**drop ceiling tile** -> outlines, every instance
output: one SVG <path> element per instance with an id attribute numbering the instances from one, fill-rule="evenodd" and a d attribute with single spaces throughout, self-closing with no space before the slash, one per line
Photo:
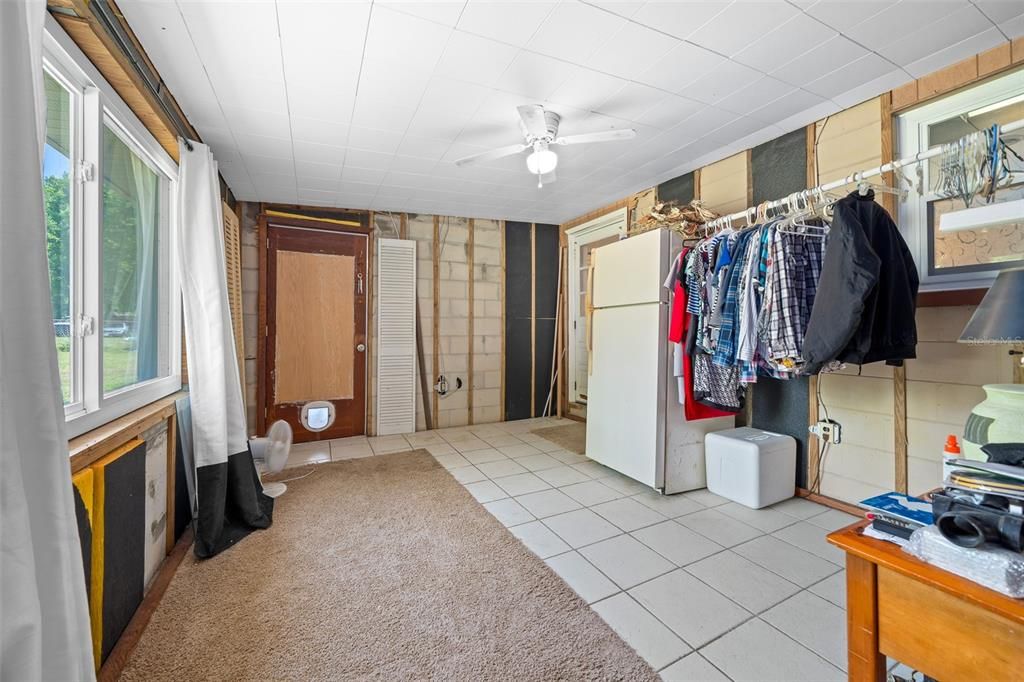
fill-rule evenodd
<path id="1" fill-rule="evenodd" d="M 741 1 L 733 3 L 687 38 L 694 43 L 728 56 L 736 54 L 752 41 L 756 40 L 795 16 L 800 11 L 786 2 L 773 0 L 762 0 L 757 2 Z"/>
<path id="2" fill-rule="evenodd" d="M 431 173 L 438 164 L 438 160 L 416 157 L 395 155 L 392 160 L 389 168 L 396 171 L 426 174 Z"/>
<path id="3" fill-rule="evenodd" d="M 871 53 L 866 55 L 835 71 L 825 74 L 819 78 L 808 83 L 803 86 L 807 91 L 826 98 L 832 98 L 855 87 L 892 71 L 894 67 L 891 63 L 875 54 Z"/>
<path id="4" fill-rule="evenodd" d="M 607 116 L 618 118 L 630 121 L 637 121 L 646 112 L 670 96 L 663 91 L 638 83 L 630 83 L 597 106 L 596 111 Z"/>
<path id="5" fill-rule="evenodd" d="M 697 100 L 710 104 L 714 104 L 736 92 L 752 85 L 763 78 L 763 74 L 751 68 L 732 61 L 726 61 L 709 71 L 690 86 L 686 88 L 684 94 Z"/>
<path id="6" fill-rule="evenodd" d="M 382 6 L 374 6 L 371 13 L 364 54 L 365 61 L 387 61 L 416 66 L 418 69 L 431 71 L 440 58 L 452 29 L 417 17 L 390 10 Z"/>
<path id="7" fill-rule="evenodd" d="M 835 30 L 806 14 L 798 13 L 780 26 L 748 44 L 733 57 L 736 61 L 768 73 L 797 58 L 827 40 L 837 35 Z"/>
<path id="8" fill-rule="evenodd" d="M 579 64 L 583 63 L 601 45 L 627 23 L 623 18 L 575 0 L 562 0 L 547 17 L 544 22 L 526 45 L 528 49 L 553 57 Z"/>
<path id="9" fill-rule="evenodd" d="M 377 152 L 368 152 L 364 150 L 348 150 L 345 155 L 345 167 L 353 166 L 356 168 L 371 168 L 375 170 L 387 170 L 390 165 L 394 155 Z"/>
<path id="10" fill-rule="evenodd" d="M 291 159 L 293 155 L 292 141 L 290 137 L 272 137 L 239 133 L 235 133 L 234 138 L 240 151 L 246 154 L 254 154 L 281 159 Z"/>
<path id="11" fill-rule="evenodd" d="M 390 131 L 364 127 L 353 125 L 349 137 L 348 148 L 390 154 L 394 154 L 402 139 L 402 134 Z"/>
<path id="12" fill-rule="evenodd" d="M 764 122 L 749 116 L 741 116 L 741 117 L 709 132 L 708 137 L 724 144 L 728 144 L 752 134 L 756 133 L 767 126 Z M 745 146 L 743 149 L 749 148 Z"/>
<path id="13" fill-rule="evenodd" d="M 651 68 L 660 60 L 680 44 L 679 40 L 662 33 L 632 22 L 628 22 L 593 53 L 586 64 L 592 68 L 632 80 L 636 79 Z"/>
<path id="14" fill-rule="evenodd" d="M 750 111 L 749 115 L 767 123 L 781 121 L 820 104 L 825 101 L 825 98 L 802 89 L 793 89 L 778 98 Z"/>
<path id="15" fill-rule="evenodd" d="M 971 0 L 993 23 L 1000 24 L 1016 17 L 1024 15 L 1024 4 L 1010 0 Z"/>
<path id="16" fill-rule="evenodd" d="M 359 97 L 353 112 L 352 127 L 370 127 L 401 134 L 405 132 L 416 111 L 416 106 L 402 106 L 383 100 L 377 100 L 366 97 Z"/>
<path id="17" fill-rule="evenodd" d="M 400 107 L 413 108 L 417 105 L 431 78 L 430 70 L 419 68 L 419 63 L 415 61 L 404 63 L 387 59 L 366 59 L 363 63 L 359 80 L 358 100 L 366 99 L 383 103 L 390 103 Z"/>
<path id="18" fill-rule="evenodd" d="M 844 34 L 869 49 L 877 51 L 902 39 L 909 33 L 926 27 L 969 5 L 968 0 L 930 0 L 926 5 L 917 0 L 905 0 L 892 4 L 881 11 L 844 30 Z"/>
<path id="19" fill-rule="evenodd" d="M 344 162 L 346 150 L 345 148 L 311 143 L 299 141 L 295 141 L 293 145 L 296 162 L 311 162 L 321 164 L 328 164 L 339 165 Z"/>
<path id="20" fill-rule="evenodd" d="M 397 150 L 398 154 L 406 156 L 423 158 L 435 160 L 439 159 L 450 146 L 451 142 L 447 140 L 415 136 L 407 134 L 403 139 Z"/>
<path id="21" fill-rule="evenodd" d="M 287 158 L 281 158 L 264 156 L 247 151 L 242 153 L 243 163 L 250 174 L 254 177 L 261 174 L 288 175 L 294 173 L 294 160 L 290 156 Z"/>
<path id="22" fill-rule="evenodd" d="M 293 139 L 336 146 L 345 146 L 348 135 L 349 125 L 328 121 L 295 116 L 291 116 L 291 130 Z"/>
<path id="23" fill-rule="evenodd" d="M 917 78 L 921 77 L 964 59 L 1005 43 L 1005 38 L 998 28 L 993 27 L 988 29 L 915 62 L 908 64 L 905 68 L 908 73 Z"/>
<path id="24" fill-rule="evenodd" d="M 537 101 L 546 100 L 574 74 L 574 67 L 568 63 L 545 56 L 524 51 L 520 53 L 499 80 L 496 87 L 500 90 L 524 96 Z"/>
<path id="25" fill-rule="evenodd" d="M 313 190 L 321 192 L 333 192 L 338 189 L 339 183 L 337 178 L 331 179 L 298 176 L 297 183 L 299 191 L 306 190 Z"/>
<path id="26" fill-rule="evenodd" d="M 329 207 L 333 206 L 337 194 L 333 191 L 321 191 L 303 188 L 299 188 L 297 192 L 297 198 L 298 202 L 304 205 Z"/>
<path id="27" fill-rule="evenodd" d="M 283 111 L 274 111 L 242 106 L 223 106 L 224 114 L 233 133 L 238 134 L 247 134 L 262 135 L 270 137 L 289 137 L 290 123 L 287 113 Z"/>
<path id="28" fill-rule="evenodd" d="M 725 58 L 706 49 L 684 41 L 635 79 L 641 82 L 685 96 L 690 85 L 704 76 L 711 70 L 723 64 Z"/>
<path id="29" fill-rule="evenodd" d="M 332 164 L 328 163 L 319 163 L 302 160 L 297 159 L 295 163 L 297 174 L 301 177 L 306 177 L 324 179 L 332 179 L 336 181 L 340 178 L 342 167 L 341 163 Z"/>
<path id="30" fill-rule="evenodd" d="M 839 108 L 847 108 L 863 102 L 885 92 L 906 84 L 911 80 L 904 69 L 894 69 L 852 88 L 832 98 Z"/>
<path id="31" fill-rule="evenodd" d="M 424 0 L 408 1 L 386 0 L 376 0 L 375 4 L 396 11 L 408 14 L 453 28 L 458 21 L 467 0 L 436 0 L 430 1 Z"/>
<path id="32" fill-rule="evenodd" d="M 292 67 L 299 69 L 314 68 L 318 61 L 330 59 L 335 66 L 354 66 L 357 71 L 369 19 L 371 3 L 367 1 L 349 0 L 340 2 L 300 1 L 276 2 L 280 39 L 286 70 L 289 76 L 298 75 L 299 71 L 291 71 Z M 344 29 L 344 39 L 339 39 L 339 27 Z"/>
<path id="33" fill-rule="evenodd" d="M 1018 16 L 1000 23 L 999 27 L 1002 32 L 1011 39 L 1015 39 L 1024 35 L 1024 14 Z"/>
<path id="34" fill-rule="evenodd" d="M 470 0 L 464 10 L 457 25 L 458 29 L 520 47 L 525 46 L 558 2 L 532 2 L 496 2 L 489 0 Z"/>
<path id="35" fill-rule="evenodd" d="M 810 81 L 818 78 L 823 74 L 835 71 L 870 53 L 869 51 L 843 36 L 839 35 L 827 40 L 784 65 L 768 72 L 775 78 L 799 87 Z"/>
<path id="36" fill-rule="evenodd" d="M 653 0 L 642 5 L 632 16 L 632 20 L 684 40 L 721 12 L 725 10 L 730 3 L 729 1 L 698 0 L 689 2 L 665 2 L 661 0 Z"/>
<path id="37" fill-rule="evenodd" d="M 942 21 L 920 28 L 913 27 L 903 37 L 878 51 L 883 56 L 900 66 L 904 66 L 991 28 L 991 23 L 974 5 L 968 5 L 946 16 Z"/>
<path id="38" fill-rule="evenodd" d="M 435 74 L 487 86 L 493 86 L 516 57 L 520 49 L 499 42 L 460 31 L 454 31 L 435 70 Z"/>
<path id="39" fill-rule="evenodd" d="M 794 91 L 794 87 L 770 76 L 764 76 L 746 87 L 742 88 L 723 98 L 717 102 L 716 106 L 741 114 L 745 114 L 788 93 Z"/>
<path id="40" fill-rule="evenodd" d="M 803 10 L 808 14 L 820 20 L 838 31 L 843 32 L 888 8 L 893 4 L 892 0 L 819 0 Z"/>
<path id="41" fill-rule="evenodd" d="M 628 84 L 627 80 L 586 68 L 582 67 L 574 67 L 572 74 L 561 86 L 550 95 L 549 100 L 554 103 L 562 104 L 585 110 L 592 110 L 606 98 L 622 89 Z"/>
<path id="42" fill-rule="evenodd" d="M 342 182 L 347 184 L 356 182 L 370 184 L 375 186 L 380 184 L 388 172 L 382 169 L 374 169 L 350 167 L 347 163 L 341 175 Z M 300 181 L 300 188 L 302 184 Z"/>

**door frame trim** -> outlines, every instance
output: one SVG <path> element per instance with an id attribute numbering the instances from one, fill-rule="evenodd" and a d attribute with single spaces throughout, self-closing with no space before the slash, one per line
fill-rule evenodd
<path id="1" fill-rule="evenodd" d="M 581 293 L 579 283 L 578 272 L 581 265 L 579 261 L 579 248 L 585 244 L 617 234 L 623 237 L 626 233 L 627 214 L 626 208 L 622 207 L 566 231 L 568 258 L 567 268 L 568 292 L 565 322 L 567 330 L 567 366 L 571 372 L 571 378 L 566 376 L 568 402 L 581 405 L 575 381 L 576 369 L 576 330 L 573 323 L 578 317 L 573 311 Z"/>
<path id="2" fill-rule="evenodd" d="M 266 434 L 268 408 L 265 378 L 267 361 L 266 352 L 269 317 L 267 311 L 269 227 L 347 234 L 364 237 L 366 241 L 367 262 L 366 285 L 367 289 L 366 322 L 366 349 L 363 360 L 366 365 L 364 396 L 364 433 L 367 427 L 365 421 L 370 418 L 369 399 L 371 378 L 369 372 L 369 359 L 371 355 L 373 340 L 369 332 L 370 312 L 373 303 L 369 284 L 373 279 L 375 265 L 372 252 L 373 232 L 369 225 L 369 212 L 351 212 L 339 213 L 339 217 L 359 223 L 359 227 L 322 221 L 315 218 L 296 218 L 289 216 L 267 215 L 267 205 L 262 205 L 257 217 L 258 237 L 257 245 L 259 265 L 257 299 L 258 312 L 256 369 L 257 373 L 256 400 L 256 435 L 262 436 Z"/>

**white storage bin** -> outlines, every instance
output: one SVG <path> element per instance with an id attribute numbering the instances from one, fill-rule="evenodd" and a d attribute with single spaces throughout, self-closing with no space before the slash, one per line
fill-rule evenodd
<path id="1" fill-rule="evenodd" d="M 754 509 L 761 508 L 792 497 L 795 492 L 796 446 L 794 437 L 746 427 L 708 433 L 705 437 L 705 454 L 707 474 L 707 487 L 711 492 Z"/>

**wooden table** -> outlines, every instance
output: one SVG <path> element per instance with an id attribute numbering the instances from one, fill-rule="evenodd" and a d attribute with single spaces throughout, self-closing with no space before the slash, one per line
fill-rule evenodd
<path id="1" fill-rule="evenodd" d="M 916 559 L 897 545 L 865 536 L 861 532 L 868 522 L 861 522 L 830 534 L 827 540 L 847 552 L 848 677 L 852 682 L 885 680 L 887 655 L 942 682 L 970 681 L 1005 682 L 1024 680 L 1024 600 L 1013 599 L 966 579 Z"/>

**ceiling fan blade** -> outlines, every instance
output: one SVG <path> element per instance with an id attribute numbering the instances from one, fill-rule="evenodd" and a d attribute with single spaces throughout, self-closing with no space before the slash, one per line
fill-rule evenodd
<path id="1" fill-rule="evenodd" d="M 519 153 L 528 148 L 525 144 L 516 144 L 495 149 L 482 153 L 461 158 L 455 161 L 456 166 L 462 166 L 478 162 L 494 160 Z"/>
<path id="2" fill-rule="evenodd" d="M 539 138 L 544 138 L 547 134 L 547 123 L 545 117 L 545 111 L 543 107 L 539 105 L 521 105 L 517 107 L 524 129 L 528 135 Z"/>
<path id="3" fill-rule="evenodd" d="M 568 145 L 601 142 L 628 140 L 636 137 L 636 131 L 632 129 L 620 129 L 618 130 L 611 130 L 592 133 L 587 133 L 556 138 L 553 143 L 561 145 Z"/>

